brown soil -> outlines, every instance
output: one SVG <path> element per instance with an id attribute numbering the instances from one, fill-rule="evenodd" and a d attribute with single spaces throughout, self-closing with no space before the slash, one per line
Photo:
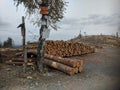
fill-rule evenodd
<path id="1" fill-rule="evenodd" d="M 27 73 L 23 73 L 22 70 L 23 67 L 22 66 L 18 66 L 6 65 L 1 63 L 0 66 L 0 90 L 120 90 L 120 84 L 119 86 L 120 80 L 120 70 L 119 72 L 120 66 L 120 48 L 106 48 L 108 47 L 101 49 L 97 49 L 95 53 L 87 54 L 87 55 L 71 57 L 72 58 L 83 59 L 84 61 L 84 68 L 83 72 L 72 76 L 69 76 L 62 72 L 56 70 L 50 69 L 48 73 L 44 74 L 41 74 L 36 71 L 34 71 L 34 67 L 29 67 Z"/>

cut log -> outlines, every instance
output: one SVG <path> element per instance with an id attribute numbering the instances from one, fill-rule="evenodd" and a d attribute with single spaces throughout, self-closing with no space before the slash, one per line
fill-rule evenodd
<path id="1" fill-rule="evenodd" d="M 44 61 L 44 65 L 45 64 L 53 68 L 57 69 L 66 73 L 70 75 L 76 74 L 75 73 L 75 68 L 73 68 L 69 66 L 62 64 L 61 63 L 50 60 L 45 59 Z"/>
<path id="2" fill-rule="evenodd" d="M 81 66 L 78 68 L 78 72 L 80 72 L 80 74 L 83 70 L 83 66 Z"/>
<path id="3" fill-rule="evenodd" d="M 59 57 L 51 55 L 45 54 L 45 58 L 50 59 L 54 61 L 59 62 L 72 67 L 76 67 L 80 64 L 79 63 L 77 60 L 73 60 L 73 58 L 71 61 L 71 59 Z"/>
<path id="4" fill-rule="evenodd" d="M 11 62 L 7 61 L 4 63 L 11 65 L 20 65 L 20 66 L 24 64 L 24 62 Z M 28 66 L 32 66 L 36 64 L 33 62 L 28 62 L 27 64 Z"/>
<path id="5" fill-rule="evenodd" d="M 24 62 L 23 58 L 14 58 L 10 61 L 13 62 Z"/>
<path id="6" fill-rule="evenodd" d="M 79 64 L 79 66 L 83 66 L 83 62 L 84 64 L 83 60 L 78 60 Z"/>
<path id="7" fill-rule="evenodd" d="M 73 71 L 77 74 L 79 72 L 79 68 L 77 67 L 73 69 L 76 71 Z"/>

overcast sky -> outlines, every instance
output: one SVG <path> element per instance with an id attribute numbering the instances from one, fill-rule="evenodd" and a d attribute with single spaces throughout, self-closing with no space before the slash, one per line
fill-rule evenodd
<path id="1" fill-rule="evenodd" d="M 81 31 L 83 35 L 85 31 L 88 35 L 101 34 L 108 34 L 113 35 L 120 30 L 120 0 L 65 0 L 69 2 L 68 5 L 65 15 L 64 19 L 58 24 L 60 28 L 56 31 L 51 29 L 50 36 L 48 39 L 52 39 L 56 40 L 59 39 L 67 40 L 72 38 L 78 35 L 81 29 Z M 22 5 L 17 9 L 14 4 L 13 0 L 0 0 L 0 41 L 4 41 L 5 40 L 9 37 L 11 37 L 13 38 L 15 43 L 18 44 L 22 43 L 21 42 L 21 34 L 20 29 L 16 28 L 21 22 L 21 16 L 25 16 L 25 13 L 24 8 Z M 29 20 L 26 20 L 27 38 L 27 40 L 33 41 L 39 39 L 36 37 L 35 39 L 34 35 L 38 36 L 39 29 L 34 27 L 33 26 L 33 25 L 29 23 Z"/>

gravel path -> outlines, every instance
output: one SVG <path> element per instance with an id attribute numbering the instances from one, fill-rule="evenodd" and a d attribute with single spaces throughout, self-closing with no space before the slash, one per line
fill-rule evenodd
<path id="1" fill-rule="evenodd" d="M 84 61 L 84 71 L 75 75 L 71 76 L 69 76 L 62 72 L 55 70 L 51 70 L 47 73 L 43 75 L 35 71 L 29 70 L 29 72 L 25 74 L 22 73 L 22 67 L 20 66 L 12 66 L 0 64 L 0 90 L 120 90 L 120 84 L 119 86 L 120 80 L 120 70 L 119 72 L 120 66 L 120 49 L 116 48 L 104 48 L 102 49 L 97 49 L 95 53 L 90 54 L 81 56 L 71 57 L 72 58 L 83 59 Z"/>

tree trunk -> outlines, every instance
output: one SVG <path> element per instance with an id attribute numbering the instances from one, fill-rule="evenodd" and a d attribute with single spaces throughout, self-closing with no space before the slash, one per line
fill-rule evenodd
<path id="1" fill-rule="evenodd" d="M 44 53 L 44 47 L 45 39 L 42 39 L 42 36 L 40 36 L 38 44 L 38 52 L 37 56 L 38 54 L 37 58 L 38 58 L 37 62 L 37 66 L 40 72 L 43 72 L 43 65 Z M 43 32 L 42 28 L 41 31 L 42 32 Z M 41 33 L 40 35 L 42 35 Z"/>
<path id="2" fill-rule="evenodd" d="M 21 31 L 23 38 L 23 49 L 24 61 L 24 66 L 23 64 L 24 68 L 24 73 L 26 71 L 27 65 L 27 57 L 26 44 L 25 45 L 26 41 L 26 32 L 25 23 L 24 16 L 22 16 L 22 21 L 23 27 L 21 27 Z"/>
<path id="3" fill-rule="evenodd" d="M 38 46 L 37 57 L 37 66 L 40 72 L 43 73 L 44 72 L 43 67 L 44 54 L 45 44 L 45 38 L 43 38 L 43 32 L 45 27 L 46 29 L 46 25 L 41 25 L 40 33 L 40 37 L 38 42 Z M 45 18 L 43 14 L 42 16 L 42 20 L 46 19 Z"/>

